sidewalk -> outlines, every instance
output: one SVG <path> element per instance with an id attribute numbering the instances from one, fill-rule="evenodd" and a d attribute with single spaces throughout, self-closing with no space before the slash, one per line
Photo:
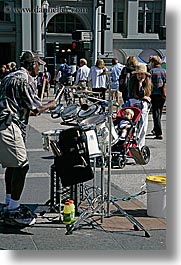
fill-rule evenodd
<path id="1" fill-rule="evenodd" d="M 118 201 L 122 208 L 138 220 L 148 232 L 150 234 L 150 238 L 145 237 L 144 231 L 135 231 L 132 224 L 125 217 L 115 216 L 105 217 L 102 224 L 95 216 L 93 225 L 89 225 L 89 222 L 83 223 L 78 227 L 79 229 L 73 231 L 72 235 L 66 235 L 66 229 L 65 225 L 59 223 L 59 214 L 47 212 L 43 217 L 39 214 L 44 210 L 49 210 L 45 203 L 50 199 L 50 167 L 53 163 L 53 157 L 52 153 L 42 149 L 42 142 L 41 133 L 50 130 L 60 128 L 60 119 L 52 119 L 48 112 L 36 117 L 30 117 L 30 126 L 28 132 L 27 146 L 30 163 L 30 170 L 28 174 L 24 191 L 22 197 L 22 202 L 35 211 L 38 216 L 36 224 L 30 228 L 26 228 L 19 230 L 0 225 L 0 249 L 17 250 L 115 250 L 166 250 L 166 220 L 162 218 L 158 218 L 148 217 L 146 212 L 147 208 L 147 194 L 136 197 L 128 202 L 122 201 Z M 140 192 L 141 187 L 145 182 L 147 175 L 166 175 L 166 114 L 164 114 L 162 120 L 164 135 L 164 139 L 161 141 L 153 140 L 153 136 L 148 134 L 146 138 L 146 142 L 151 151 L 151 158 L 149 163 L 145 166 L 135 165 L 132 160 L 124 169 L 111 169 L 111 195 L 118 198 L 126 197 Z M 3 169 L 0 167 L 0 202 L 3 203 L 4 197 L 4 188 Z M 149 118 L 149 124 L 148 133 L 152 128 L 152 118 L 150 113 Z M 100 180 L 100 170 L 96 169 L 96 179 Z M 117 210 L 111 204 L 111 212 Z M 105 179 L 107 179 L 107 168 L 105 171 Z M 85 221 L 91 221 L 90 219 Z"/>

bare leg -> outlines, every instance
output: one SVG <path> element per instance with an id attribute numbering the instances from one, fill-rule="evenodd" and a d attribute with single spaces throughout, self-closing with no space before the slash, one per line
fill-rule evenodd
<path id="1" fill-rule="evenodd" d="M 12 177 L 14 169 L 15 168 L 12 168 L 8 167 L 7 169 L 6 167 L 5 174 L 5 180 L 6 190 L 6 194 L 11 194 L 11 187 Z"/>

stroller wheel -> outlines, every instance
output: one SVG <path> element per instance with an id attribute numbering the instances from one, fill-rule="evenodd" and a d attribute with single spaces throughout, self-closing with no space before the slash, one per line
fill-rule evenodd
<path id="1" fill-rule="evenodd" d="M 141 148 L 141 152 L 146 164 L 150 161 L 150 150 L 148 146 L 144 146 Z"/>
<path id="2" fill-rule="evenodd" d="M 119 158 L 118 160 L 118 164 L 119 168 L 123 169 L 125 167 L 126 163 L 122 158 Z"/>

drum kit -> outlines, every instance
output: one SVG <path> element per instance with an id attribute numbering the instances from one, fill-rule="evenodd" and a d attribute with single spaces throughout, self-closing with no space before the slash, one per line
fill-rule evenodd
<path id="1" fill-rule="evenodd" d="M 101 195 L 100 193 L 101 199 L 97 201 L 98 205 L 94 208 L 92 202 L 96 201 L 94 197 L 92 201 L 89 207 L 84 210 L 77 220 L 71 225 L 66 227 L 67 229 L 67 234 L 70 234 L 80 223 L 90 216 L 94 215 L 101 210 L 101 222 L 103 222 L 103 216 L 110 216 L 110 204 L 112 204 L 117 208 L 121 215 L 126 217 L 134 226 L 135 231 L 140 229 L 145 231 L 145 236 L 149 236 L 149 235 L 142 225 L 132 216 L 128 215 L 116 202 L 112 200 L 111 191 L 111 147 L 119 141 L 119 136 L 113 123 L 112 116 L 112 106 L 115 104 L 112 100 L 112 96 L 110 87 L 110 83 L 108 86 L 109 97 L 108 101 L 96 97 L 92 97 L 95 93 L 87 89 L 77 92 L 78 94 L 85 95 L 87 100 L 91 101 L 91 105 L 86 103 L 82 106 L 78 104 L 74 104 L 64 107 L 65 106 L 60 106 L 57 112 L 52 110 L 53 115 L 51 114 L 52 118 L 56 117 L 61 117 L 64 124 L 72 126 L 78 126 L 85 132 L 89 159 L 94 159 L 94 163 L 98 157 L 101 157 Z M 59 129 L 54 131 L 49 131 L 42 133 L 43 143 L 43 148 L 48 151 L 51 148 L 55 156 L 55 161 L 57 156 L 62 156 L 61 151 L 57 145 L 60 136 L 63 129 Z M 107 180 L 107 193 L 104 192 L 104 173 L 105 164 L 106 158 L 108 163 Z M 107 104 L 108 109 L 107 113 L 103 111 L 102 103 Z M 107 203 L 107 212 L 106 210 L 104 204 Z M 69 122 L 74 122 L 73 124 L 69 124 Z M 80 155 L 80 149 L 79 152 Z M 94 171 L 95 174 L 95 168 Z"/>
<path id="2" fill-rule="evenodd" d="M 51 117 L 55 119 L 60 117 L 63 121 L 62 124 L 70 126 L 77 124 L 85 130 L 87 138 L 90 157 L 91 158 L 99 156 L 102 154 L 105 155 L 108 148 L 109 140 L 109 126 L 108 117 L 107 113 L 103 112 L 102 103 L 108 106 L 108 101 L 98 98 L 91 96 L 94 94 L 99 95 L 99 92 L 93 92 L 87 89 L 82 90 L 76 92 L 86 98 L 86 102 L 82 106 L 78 104 L 73 104 L 66 106 L 62 104 L 57 105 L 56 109 L 51 112 Z M 56 142 L 62 129 L 55 130 L 50 130 L 42 133 L 43 149 L 50 151 L 51 147 L 50 146 L 51 141 Z M 114 145 L 118 140 L 118 134 L 114 126 L 113 122 L 111 122 L 111 145 Z M 62 93 L 63 87 L 56 97 L 56 101 Z M 90 104 L 86 103 L 88 99 L 92 103 Z"/>

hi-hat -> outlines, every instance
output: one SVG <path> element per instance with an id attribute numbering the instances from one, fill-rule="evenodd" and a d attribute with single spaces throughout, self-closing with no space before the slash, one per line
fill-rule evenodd
<path id="1" fill-rule="evenodd" d="M 84 89 L 86 90 L 81 90 L 77 91 L 77 94 L 81 94 L 85 93 L 90 94 L 99 94 L 101 92 L 94 92 L 90 90 L 88 90 Z"/>

